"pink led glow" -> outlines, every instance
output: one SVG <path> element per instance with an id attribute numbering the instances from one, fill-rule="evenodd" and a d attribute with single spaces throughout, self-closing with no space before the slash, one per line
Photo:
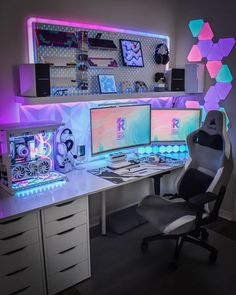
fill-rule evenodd
<path id="1" fill-rule="evenodd" d="M 34 62 L 34 58 L 33 37 L 33 28 L 35 23 L 51 24 L 52 25 L 66 26 L 78 28 L 89 29 L 97 30 L 101 31 L 116 32 L 128 34 L 138 35 L 143 36 L 157 38 L 162 39 L 166 39 L 167 45 L 169 49 L 170 47 L 170 40 L 168 36 L 164 35 L 157 34 L 137 31 L 118 28 L 111 27 L 107 26 L 91 24 L 75 22 L 63 20 L 49 19 L 42 18 L 38 17 L 31 17 L 27 20 L 28 42 L 29 62 L 32 63 Z"/>
<path id="2" fill-rule="evenodd" d="M 204 23 L 204 24 L 198 36 L 198 39 L 201 40 L 211 40 L 214 36 L 214 35 L 210 26 L 209 23 Z"/>
<path id="3" fill-rule="evenodd" d="M 197 45 L 193 45 L 193 46 L 188 56 L 188 61 L 192 62 L 196 62 L 201 61 L 202 57 L 201 53 Z"/>
<path id="4" fill-rule="evenodd" d="M 217 75 L 219 71 L 222 66 L 222 62 L 220 61 L 208 61 L 206 65 L 206 66 L 211 78 L 216 78 Z"/>
<path id="5" fill-rule="evenodd" d="M 199 108 L 200 106 L 199 101 L 186 101 L 185 104 L 186 108 Z"/>

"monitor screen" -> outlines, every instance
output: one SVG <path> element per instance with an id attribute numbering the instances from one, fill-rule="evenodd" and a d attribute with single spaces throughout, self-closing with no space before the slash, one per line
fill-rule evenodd
<path id="1" fill-rule="evenodd" d="M 91 134 L 91 149 L 92 155 L 114 150 L 121 149 L 143 145 L 147 145 L 151 143 L 151 109 L 150 105 L 134 105 L 130 106 L 127 106 L 96 108 L 90 110 Z"/>
<path id="2" fill-rule="evenodd" d="M 187 136 L 192 132 L 200 127 L 201 117 L 201 109 L 153 109 L 151 112 L 151 141 L 156 142 L 161 141 L 168 142 L 173 141 L 171 142 L 185 141 Z"/>
<path id="3" fill-rule="evenodd" d="M 126 40 L 120 39 L 120 44 L 123 62 L 124 67 L 125 66 L 138 67 L 144 67 L 143 57 L 142 53 L 141 44 L 139 41 L 130 40 Z"/>

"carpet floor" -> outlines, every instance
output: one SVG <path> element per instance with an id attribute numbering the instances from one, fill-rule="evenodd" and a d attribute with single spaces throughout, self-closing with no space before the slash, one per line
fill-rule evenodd
<path id="1" fill-rule="evenodd" d="M 171 272 L 168 267 L 173 255 L 175 245 L 173 241 L 159 241 L 151 243 L 148 250 L 145 254 L 140 251 L 140 242 L 144 236 L 155 234 L 155 230 L 150 224 L 146 224 L 122 235 L 117 235 L 110 233 L 105 237 L 99 236 L 95 238 L 91 239 L 91 263 L 92 277 L 89 279 L 62 293 L 64 295 L 135 295 L 171 295 L 175 294 L 188 295 L 236 295 L 236 242 L 215 232 L 210 231 L 209 243 L 218 248 L 219 252 L 218 259 L 215 265 L 209 265 L 208 260 L 208 252 L 194 245 L 188 243 L 184 244 L 180 258 L 179 268 L 176 272 Z"/>

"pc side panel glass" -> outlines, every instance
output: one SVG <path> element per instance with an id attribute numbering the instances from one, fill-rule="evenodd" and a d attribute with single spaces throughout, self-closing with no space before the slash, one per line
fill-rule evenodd
<path id="1" fill-rule="evenodd" d="M 108 151 L 137 146 L 150 144 L 150 135 L 151 131 L 150 122 L 150 105 L 140 105 L 138 106 L 132 106 L 112 107 L 95 109 L 91 109 L 91 133 L 92 155 Z"/>
<path id="2" fill-rule="evenodd" d="M 175 142 L 181 141 L 185 141 L 187 136 L 192 132 L 200 127 L 200 119 L 201 113 L 200 109 L 196 109 L 192 110 L 188 109 L 184 110 L 170 109 L 157 109 L 151 111 L 151 142 L 166 141 L 166 142 L 171 141 Z"/>

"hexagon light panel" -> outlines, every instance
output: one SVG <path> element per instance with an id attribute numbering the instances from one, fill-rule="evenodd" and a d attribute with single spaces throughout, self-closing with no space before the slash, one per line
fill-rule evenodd
<path id="1" fill-rule="evenodd" d="M 188 62 L 197 62 L 202 61 L 203 57 L 205 59 L 207 71 L 208 71 L 211 78 L 214 79 L 215 84 L 209 88 L 205 95 L 204 100 L 204 108 L 207 113 L 209 110 L 220 109 L 219 102 L 225 100 L 227 96 L 232 88 L 232 83 L 233 77 L 228 65 L 222 63 L 222 59 L 228 56 L 232 50 L 235 44 L 235 38 L 223 38 L 219 39 L 217 43 L 213 42 L 214 33 L 209 23 L 204 21 L 203 19 L 199 19 L 195 20 L 191 20 L 189 23 L 189 27 L 192 35 L 198 39 L 196 44 L 193 45 L 188 56 Z"/>

